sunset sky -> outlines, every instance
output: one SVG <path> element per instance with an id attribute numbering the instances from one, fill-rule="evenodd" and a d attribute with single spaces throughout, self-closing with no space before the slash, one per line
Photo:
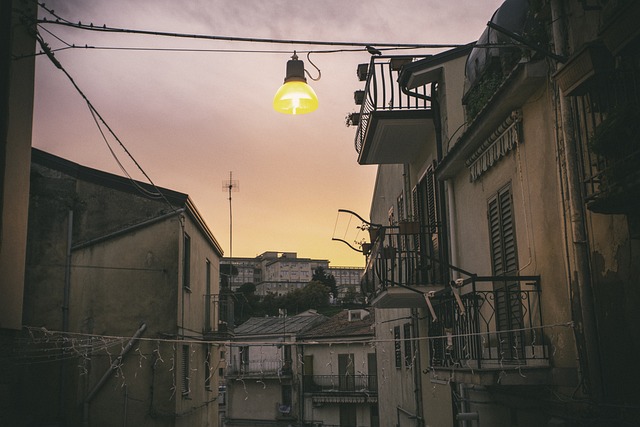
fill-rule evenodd
<path id="1" fill-rule="evenodd" d="M 340 242 L 332 241 L 339 208 L 353 210 L 368 219 L 376 166 L 358 166 L 354 142 L 355 128 L 345 126 L 345 115 L 358 110 L 352 93 L 365 85 L 356 78 L 357 65 L 371 59 L 364 48 L 183 39 L 168 37 L 93 32 L 50 24 L 40 26 L 40 34 L 53 49 L 74 46 L 57 52 L 55 56 L 156 185 L 189 194 L 229 257 L 229 200 L 222 186 L 232 170 L 240 191 L 232 193 L 233 221 L 233 256 L 252 257 L 266 251 L 297 252 L 299 257 L 329 259 L 332 266 L 364 266 L 364 257 Z M 162 0 L 47 0 L 46 6 L 68 21 L 142 30 L 248 38 L 368 43 L 463 44 L 477 40 L 501 0 L 316 0 L 192 0 L 188 1 Z M 33 146 L 83 165 L 122 175 L 85 103 L 66 76 L 43 54 L 36 63 Z M 306 57 L 307 50 L 321 73 L 320 81 L 309 81 L 319 99 L 319 110 L 303 116 L 288 116 L 272 111 L 272 98 L 284 79 L 286 62 L 295 49 L 313 77 L 318 74 Z M 133 177 L 144 182 L 144 177 L 119 148 L 116 154 Z M 386 54 L 430 54 L 437 50 L 382 51 Z M 39 17 L 54 18 L 40 8 Z M 350 50 L 330 53 L 326 50 Z M 344 230 L 335 230 L 339 238 Z"/>

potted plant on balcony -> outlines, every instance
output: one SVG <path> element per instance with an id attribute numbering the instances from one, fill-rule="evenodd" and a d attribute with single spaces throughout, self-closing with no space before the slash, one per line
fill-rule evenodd
<path id="1" fill-rule="evenodd" d="M 359 125 L 360 117 L 360 113 L 353 112 L 355 113 L 349 113 L 345 118 L 345 123 L 347 127 L 353 126 L 357 126 Z"/>

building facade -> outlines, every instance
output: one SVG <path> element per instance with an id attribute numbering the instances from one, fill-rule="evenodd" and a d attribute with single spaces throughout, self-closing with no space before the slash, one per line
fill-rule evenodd
<path id="1" fill-rule="evenodd" d="M 470 45 L 425 58 L 374 57 L 363 73 L 365 100 L 361 107 L 356 138 L 359 164 L 379 164 L 369 222 L 362 223 L 372 238 L 361 247 L 368 260 L 363 287 L 376 310 L 376 338 L 397 341 L 396 350 L 416 335 L 415 362 L 408 376 L 397 370 L 389 388 L 380 389 L 380 425 L 632 425 L 638 414 L 638 392 L 624 379 L 638 374 L 633 360 L 638 344 L 638 314 L 630 308 L 639 301 L 636 273 L 638 176 L 630 164 L 640 151 L 640 132 L 634 131 L 638 106 L 638 30 L 630 23 L 640 16 L 637 2 L 534 2 L 507 0 L 492 16 L 476 47 Z M 389 371 L 378 354 L 378 375 Z M 407 98 L 381 99 L 389 93 L 403 93 Z"/>
<path id="2" fill-rule="evenodd" d="M 301 394 L 302 425 L 363 426 L 377 427 L 381 425 L 378 418 L 378 380 L 374 326 L 375 322 L 374 315 L 363 309 L 343 310 L 326 321 L 299 336 L 299 353 L 302 360 L 299 390 Z M 387 383 L 382 383 L 379 387 L 385 387 Z"/>
<path id="3" fill-rule="evenodd" d="M 302 406 L 300 395 L 300 383 L 301 355 L 298 349 L 298 335 L 327 320 L 328 319 L 312 310 L 293 316 L 287 316 L 285 312 L 279 317 L 252 318 L 235 328 L 233 340 L 229 344 L 227 365 L 225 369 L 227 408 L 225 422 L 225 426 L 281 426 L 300 425 Z"/>
<path id="4" fill-rule="evenodd" d="M 0 418 L 10 424 L 19 418 L 14 391 L 22 381 L 10 359 L 11 351 L 19 335 L 22 324 L 24 285 L 26 258 L 30 166 L 35 62 L 35 44 L 34 33 L 37 4 L 19 1 L 5 1 L 0 6 L 1 32 L 0 39 L 0 105 L 0 292 L 3 296 L 0 300 L 0 360 L 4 361 L 0 368 Z"/>
<path id="5" fill-rule="evenodd" d="M 54 423 L 61 425 L 104 425 L 121 424 L 145 426 L 217 425 L 220 352 L 224 350 L 218 325 L 224 322 L 218 298 L 219 266 L 222 250 L 187 194 L 157 188 L 80 165 L 38 150 L 33 149 L 32 160 L 28 250 L 23 320 L 29 335 L 16 350 L 21 366 L 22 385 L 20 392 L 23 425 Z"/>
<path id="6" fill-rule="evenodd" d="M 283 252 L 267 251 L 254 258 L 245 258 L 235 257 L 222 259 L 221 264 L 232 264 L 234 273 L 230 279 L 231 289 L 235 291 L 242 285 L 246 283 L 253 283 L 256 287 L 256 294 L 262 296 L 271 293 L 280 296 L 284 295 L 295 289 L 301 289 L 311 281 L 317 268 L 322 268 L 324 272 L 333 276 L 339 293 L 333 297 L 341 300 L 349 296 L 350 292 L 359 295 L 359 284 L 364 269 L 356 267 L 329 267 L 330 261 L 310 258 L 299 258 L 296 252 Z"/>

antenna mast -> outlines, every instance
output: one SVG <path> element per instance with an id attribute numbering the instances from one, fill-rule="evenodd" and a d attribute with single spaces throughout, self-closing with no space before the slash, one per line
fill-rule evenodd
<path id="1" fill-rule="evenodd" d="M 239 192 L 239 181 L 233 179 L 232 172 L 231 170 L 229 173 L 229 180 L 223 181 L 222 188 L 223 191 L 228 191 L 229 209 L 229 225 L 230 229 L 229 236 L 229 285 L 230 289 L 232 288 L 231 283 L 233 275 L 232 274 L 232 246 L 233 240 L 232 236 L 233 232 L 232 209 L 232 192 Z"/>

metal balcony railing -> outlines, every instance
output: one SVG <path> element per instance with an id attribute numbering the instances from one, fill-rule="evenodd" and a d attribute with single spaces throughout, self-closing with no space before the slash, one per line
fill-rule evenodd
<path id="1" fill-rule="evenodd" d="M 234 361 L 227 366 L 226 371 L 226 375 L 255 375 L 276 376 L 280 377 L 292 375 L 291 362 L 285 361 L 281 359 L 259 359 L 261 360 L 238 361 Z"/>
<path id="2" fill-rule="evenodd" d="M 440 249 L 439 224 L 425 225 L 415 222 L 404 222 L 396 226 L 372 227 L 370 231 L 372 235 L 372 244 L 366 268 L 366 276 L 362 284 L 365 295 L 376 295 L 394 286 L 408 287 L 425 285 L 444 284 L 448 275 L 448 269 L 466 272 L 444 262 Z"/>
<path id="3" fill-rule="evenodd" d="M 304 392 L 309 393 L 364 393 L 369 395 L 377 393 L 377 376 L 373 375 L 303 375 L 303 382 Z"/>
<path id="4" fill-rule="evenodd" d="M 463 369 L 501 368 L 506 365 L 523 366 L 547 366 L 549 357 L 546 337 L 543 330 L 539 276 L 515 276 L 483 277 L 473 276 L 464 281 L 461 287 L 455 289 L 451 287 L 429 299 L 432 311 L 429 321 L 430 366 Z"/>
<path id="5" fill-rule="evenodd" d="M 203 330 L 205 335 L 225 333 L 229 332 L 232 328 L 234 323 L 234 305 L 231 295 L 219 294 L 205 294 L 203 299 L 204 309 L 204 321 Z"/>
<path id="6" fill-rule="evenodd" d="M 613 213 L 623 213 L 616 211 L 616 205 L 625 204 L 625 198 L 629 201 L 635 198 L 627 191 L 629 187 L 637 189 L 640 182 L 637 165 L 640 160 L 640 143 L 636 131 L 630 131 L 633 124 L 627 121 L 636 122 L 640 108 L 640 70 L 632 69 L 614 70 L 595 76 L 587 87 L 586 93 L 570 98 L 575 126 L 575 137 L 578 143 L 586 198 L 588 204 L 595 202 L 602 207 L 596 210 L 604 212 L 611 208 Z M 610 156 L 600 155 L 594 147 L 598 145 L 594 140 L 600 126 L 620 129 L 620 137 L 599 145 L 606 146 Z M 629 120 L 625 121 L 618 119 L 618 123 L 611 123 L 612 114 L 620 115 L 620 111 L 625 109 L 631 111 Z M 621 202 L 609 197 L 616 192 L 620 193 Z M 609 132 L 611 136 L 617 132 Z"/>
<path id="7" fill-rule="evenodd" d="M 373 56 L 369 64 L 364 92 L 365 96 L 361 106 L 358 126 L 355 139 L 355 149 L 359 154 L 362 149 L 372 113 L 379 111 L 426 110 L 432 108 L 429 101 L 404 94 L 398 82 L 398 78 L 402 63 L 410 62 L 414 58 L 409 57 L 387 56 Z M 413 90 L 419 94 L 427 96 L 431 93 L 426 85 Z"/>

